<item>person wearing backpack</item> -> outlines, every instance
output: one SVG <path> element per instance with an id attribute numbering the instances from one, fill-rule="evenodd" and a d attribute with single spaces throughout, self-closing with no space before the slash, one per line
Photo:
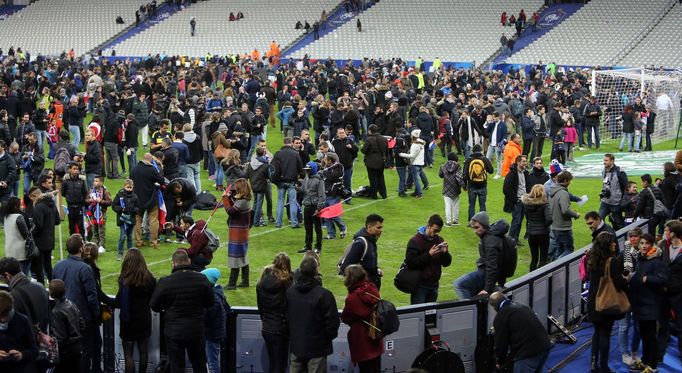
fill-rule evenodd
<path id="1" fill-rule="evenodd" d="M 383 224 L 384 218 L 376 214 L 369 214 L 365 220 L 365 226 L 353 236 L 353 240 L 347 249 L 347 253 L 341 260 L 338 266 L 339 273 L 343 274 L 347 266 L 354 264 L 360 264 L 368 274 L 368 279 L 376 285 L 379 290 L 381 286 L 381 279 L 383 272 L 378 266 L 378 251 L 377 242 L 383 231 Z"/>
<path id="2" fill-rule="evenodd" d="M 456 153 L 450 152 L 448 155 L 448 161 L 439 168 L 439 177 L 443 178 L 443 194 L 445 206 L 445 213 L 446 217 L 445 226 L 449 227 L 459 225 L 459 199 L 463 184 L 462 168 L 458 163 L 458 157 Z"/>
<path id="3" fill-rule="evenodd" d="M 648 224 L 648 231 L 655 235 L 657 231 L 660 237 L 663 231 L 663 225 L 669 216 L 663 212 L 657 211 L 656 204 L 660 206 L 664 206 L 664 195 L 662 190 L 657 186 L 653 184 L 651 174 L 645 174 L 640 177 L 642 184 L 642 189 L 637 200 L 637 205 L 633 214 L 633 219 L 642 218 L 649 219 Z"/>
<path id="4" fill-rule="evenodd" d="M 468 200 L 469 204 L 468 217 L 469 222 L 473 217 L 475 213 L 475 205 L 477 197 L 479 202 L 479 211 L 486 211 L 487 183 L 487 174 L 492 174 L 494 169 L 489 159 L 483 156 L 481 145 L 478 144 L 473 147 L 473 152 L 470 157 L 466 159 L 463 169 L 463 188 L 468 191 Z"/>
<path id="5" fill-rule="evenodd" d="M 384 351 L 383 338 L 370 338 L 370 330 L 373 326 L 368 323 L 375 307 L 381 298 L 379 291 L 375 285 L 367 279 L 367 272 L 359 265 L 355 264 L 347 267 L 344 274 L 344 284 L 348 291 L 341 317 L 342 322 L 350 326 L 347 336 L 351 357 L 353 364 L 358 366 L 360 373 L 373 373 L 380 372 L 381 355 Z"/>
<path id="6" fill-rule="evenodd" d="M 491 225 L 488 213 L 483 211 L 475 215 L 470 221 L 470 226 L 480 239 L 478 247 L 479 254 L 479 258 L 476 263 L 476 270 L 460 277 L 454 281 L 454 287 L 459 299 L 470 299 L 478 295 L 487 295 L 493 293 L 499 285 L 499 287 L 504 286 L 506 279 L 503 266 L 503 252 L 505 249 L 505 236 L 509 229 L 509 225 L 505 220 L 500 220 Z"/>
<path id="7" fill-rule="evenodd" d="M 209 239 L 206 230 L 206 220 L 198 220 L 195 222 L 190 216 L 181 216 L 179 222 L 179 224 L 172 229 L 179 234 L 183 234 L 190 245 L 186 250 L 190 260 L 192 270 L 201 271 L 212 262 L 213 254 L 209 247 Z"/>
<path id="8" fill-rule="evenodd" d="M 602 174 L 603 184 L 602 189 L 599 195 L 600 200 L 599 215 L 605 220 L 610 214 L 613 227 L 616 231 L 624 227 L 624 221 L 620 204 L 628 182 L 627 174 L 614 164 L 615 158 L 613 154 L 608 153 L 604 155 L 603 163 L 604 167 Z"/>
<path id="9" fill-rule="evenodd" d="M 441 275 L 442 267 L 448 267 L 452 261 L 452 257 L 448 249 L 448 244 L 438 234 L 441 230 L 443 226 L 443 220 L 439 215 L 435 214 L 430 217 L 426 225 L 418 228 L 417 232 L 408 242 L 406 251 L 405 264 L 408 270 L 420 270 L 420 278 L 418 286 L 411 294 L 411 304 L 417 304 L 437 301 L 438 295 L 439 282 Z"/>

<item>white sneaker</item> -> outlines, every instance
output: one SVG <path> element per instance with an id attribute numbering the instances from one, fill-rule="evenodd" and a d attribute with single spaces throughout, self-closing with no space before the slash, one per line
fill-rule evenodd
<path id="1" fill-rule="evenodd" d="M 499 179 L 502 177 L 498 174 L 497 173 L 494 177 L 494 179 Z"/>
<path id="2" fill-rule="evenodd" d="M 106 251 L 104 247 L 102 246 L 101 245 L 98 249 L 98 253 L 105 253 Z"/>
<path id="3" fill-rule="evenodd" d="M 630 366 L 635 362 L 630 354 L 625 353 L 623 354 L 622 355 L 622 361 L 625 365 Z"/>

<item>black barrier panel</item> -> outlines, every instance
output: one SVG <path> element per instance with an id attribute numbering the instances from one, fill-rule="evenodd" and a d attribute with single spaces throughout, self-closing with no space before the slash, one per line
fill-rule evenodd
<path id="1" fill-rule="evenodd" d="M 531 296 L 532 304 L 531 306 L 538 316 L 541 318 L 549 313 L 549 285 L 550 277 L 549 275 L 545 275 L 533 281 L 531 287 L 532 291 Z M 548 321 L 540 319 L 544 325 Z"/>
<path id="2" fill-rule="evenodd" d="M 245 313 L 243 314 L 238 314 L 236 320 L 236 339 L 235 343 L 236 355 L 236 367 L 238 372 L 267 372 L 267 354 L 265 345 L 261 334 L 262 326 L 260 318 L 257 313 Z"/>
<path id="3" fill-rule="evenodd" d="M 581 314 L 581 304 L 582 282 L 579 275 L 579 269 L 580 261 L 574 261 L 568 264 L 568 281 L 566 299 L 567 312 L 566 317 L 566 322 L 570 321 Z"/>
<path id="4" fill-rule="evenodd" d="M 457 307 L 437 310 L 437 327 L 440 333 L 440 340 L 446 342 L 452 351 L 459 355 L 464 364 L 466 372 L 474 372 L 476 368 L 474 359 L 474 355 L 477 342 L 477 331 L 478 307 L 474 304 Z"/>
<path id="5" fill-rule="evenodd" d="M 562 323 L 566 323 L 566 299 L 567 287 L 566 268 L 564 267 L 552 272 L 551 277 L 550 300 L 549 313 Z M 550 331 L 552 331 L 550 326 Z"/>

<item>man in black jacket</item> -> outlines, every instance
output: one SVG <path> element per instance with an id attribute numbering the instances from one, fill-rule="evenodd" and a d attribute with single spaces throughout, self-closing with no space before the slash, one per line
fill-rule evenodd
<path id="1" fill-rule="evenodd" d="M 80 174 L 80 167 L 76 162 L 69 164 L 69 173 L 63 179 L 61 187 L 61 195 L 65 198 L 68 209 L 69 233 L 72 234 L 76 233 L 85 234 L 83 222 L 83 209 L 86 205 L 86 200 L 88 197 L 88 189 L 85 182 Z"/>
<path id="2" fill-rule="evenodd" d="M 35 244 L 40 256 L 31 262 L 31 271 L 35 276 L 38 282 L 44 284 L 45 277 L 52 278 L 52 268 L 51 255 L 55 245 L 55 227 L 61 223 L 53 194 L 42 194 L 38 186 L 34 186 L 30 188 L 28 195 L 33 205 L 32 211 L 33 235 Z"/>
<path id="3" fill-rule="evenodd" d="M 585 123 L 585 130 L 587 137 L 588 146 L 591 150 L 593 142 L 592 137 L 594 133 L 596 150 L 600 148 L 600 133 L 599 129 L 600 123 L 600 117 L 602 113 L 602 108 L 598 105 L 596 96 L 592 96 L 589 103 L 584 107 L 583 111 L 583 115 Z"/>
<path id="4" fill-rule="evenodd" d="M 192 216 L 193 207 L 196 202 L 197 192 L 191 181 L 185 178 L 179 177 L 170 181 L 166 193 L 166 205 L 168 209 L 167 221 L 172 221 L 183 215 Z"/>
<path id="5" fill-rule="evenodd" d="M 164 322 L 164 333 L 171 372 L 185 372 L 185 352 L 187 352 L 194 372 L 207 372 L 206 365 L 205 342 L 205 330 L 203 326 L 205 322 L 206 309 L 211 308 L 214 302 L 212 286 L 204 275 L 191 269 L 191 263 L 186 250 L 178 248 L 172 256 L 173 269 L 170 275 L 160 279 L 150 300 L 150 308 L 156 312 L 163 312 Z"/>
<path id="6" fill-rule="evenodd" d="M 37 326 L 34 330 L 34 335 L 40 330 L 46 334 L 49 320 L 49 299 L 44 287 L 34 282 L 21 271 L 19 260 L 9 257 L 0 259 L 0 281 L 4 282 L 9 285 L 10 293 L 14 300 L 14 306 L 15 310 L 27 316 L 32 325 Z"/>
<path id="7" fill-rule="evenodd" d="M 331 143 L 339 159 L 339 161 L 343 166 L 344 170 L 343 179 L 343 184 L 347 189 L 352 190 L 352 183 L 351 183 L 353 171 L 353 162 L 357 156 L 358 152 L 358 148 L 356 144 L 347 137 L 347 134 L 344 128 L 338 128 L 336 131 L 336 135 Z"/>
<path id="8" fill-rule="evenodd" d="M 2 140 L 0 140 L 0 206 L 3 206 L 9 199 L 12 194 L 12 187 L 16 176 L 17 166 L 12 156 L 7 151 L 7 144 Z M 0 223 L 1 225 L 5 217 L 0 213 Z"/>
<path id="9" fill-rule="evenodd" d="M 600 233 L 605 232 L 610 233 L 616 241 L 616 231 L 602 219 L 596 211 L 588 211 L 584 216 L 584 218 L 588 227 L 592 232 L 591 234 L 593 242 Z"/>
<path id="10" fill-rule="evenodd" d="M 429 302 L 436 302 L 438 297 L 439 282 L 441 275 L 442 267 L 448 267 L 452 261 L 452 257 L 448 249 L 448 244 L 438 234 L 441 230 L 444 224 L 442 217 L 436 214 L 431 216 L 426 225 L 419 228 L 416 233 L 409 241 L 407 245 L 405 263 L 408 269 L 418 269 L 421 273 L 418 287 L 411 294 L 411 304 L 417 304 Z"/>
<path id="11" fill-rule="evenodd" d="M 378 127 L 373 124 L 368 127 L 368 135 L 362 147 L 362 151 L 365 155 L 364 162 L 366 167 L 370 185 L 368 195 L 371 199 L 377 199 L 377 193 L 380 194 L 382 199 L 387 199 L 387 194 L 384 176 L 384 170 L 387 152 L 388 150 L 387 141 L 378 131 Z"/>
<path id="12" fill-rule="evenodd" d="M 513 302 L 500 292 L 495 292 L 490 297 L 489 303 L 497 313 L 493 321 L 495 340 L 495 355 L 498 367 L 502 367 L 511 360 L 515 371 L 524 372 L 539 372 L 544 370 L 544 365 L 552 345 L 547 331 L 533 309 L 526 305 Z"/>
<path id="13" fill-rule="evenodd" d="M 158 169 L 157 165 L 153 164 L 153 158 L 151 154 L 145 153 L 142 160 L 132 169 L 130 177 L 134 183 L 134 192 L 140 203 L 140 209 L 136 217 L 134 235 L 137 248 L 143 247 L 142 234 L 142 222 L 145 212 L 148 216 L 151 241 L 150 243 L 154 249 L 158 248 L 158 242 L 159 222 L 158 217 L 159 209 L 158 200 L 159 186 L 164 183 L 164 179 Z"/>
<path id="14" fill-rule="evenodd" d="M 675 315 L 682 315 L 682 222 L 673 220 L 665 223 L 665 233 L 669 238 L 669 240 L 661 241 L 662 254 L 662 259 L 670 274 L 670 279 L 666 287 L 666 294 L 665 317 L 660 323 L 660 327 L 658 337 L 659 357 L 662 358 L 665 354 L 668 345 L 670 334 L 670 322 L 671 308 Z M 682 330 L 682 317 L 675 317 L 674 322 L 678 330 Z M 678 338 L 678 351 L 682 357 L 682 339 Z"/>
<path id="15" fill-rule="evenodd" d="M 103 138 L 104 146 L 106 153 L 106 169 L 107 177 L 113 179 L 119 178 L 118 164 L 119 160 L 118 154 L 119 142 L 119 130 L 123 129 L 122 125 L 125 118 L 123 113 L 119 111 L 118 115 L 114 115 L 106 120 L 105 128 Z"/>
<path id="16" fill-rule="evenodd" d="M 326 370 L 327 358 L 333 351 L 332 341 L 337 337 L 340 323 L 336 302 L 333 294 L 328 290 L 322 287 L 319 275 L 317 259 L 307 256 L 302 261 L 300 267 L 300 275 L 295 284 L 289 287 L 286 293 L 287 309 L 287 317 L 289 321 L 290 349 L 291 355 L 290 372 L 317 372 Z"/>
<path id="17" fill-rule="evenodd" d="M 86 153 L 84 157 L 85 165 L 85 171 L 87 183 L 87 187 L 91 188 L 94 182 L 94 178 L 97 176 L 104 176 L 103 162 L 103 158 L 101 144 L 96 139 L 92 130 L 89 129 L 85 131 Z"/>
<path id="18" fill-rule="evenodd" d="M 512 214 L 512 220 L 509 235 L 515 239 L 518 240 L 525 211 L 524 205 L 521 201 L 521 197 L 525 194 L 529 192 L 531 187 L 528 171 L 526 169 L 527 163 L 527 159 L 525 155 L 520 155 L 516 157 L 515 164 L 512 165 L 508 174 L 506 175 L 503 186 L 503 193 L 505 197 L 504 202 L 504 211 Z"/>
<path id="19" fill-rule="evenodd" d="M 292 228 L 300 228 L 298 220 L 297 195 L 295 186 L 299 178 L 303 176 L 303 167 L 301 159 L 298 153 L 293 147 L 291 138 L 286 137 L 283 142 L 284 144 L 280 150 L 276 152 L 271 163 L 274 167 L 274 174 L 271 180 L 278 186 L 278 199 L 276 211 L 276 228 L 281 228 L 286 196 L 288 196 L 291 225 Z"/>
<path id="20" fill-rule="evenodd" d="M 177 149 L 173 148 L 172 144 L 172 140 L 169 138 L 164 138 L 162 141 L 162 147 L 161 151 L 163 154 L 163 176 L 170 180 L 174 179 L 180 176 L 179 171 L 179 164 L 178 160 L 179 156 L 179 153 Z"/>
<path id="21" fill-rule="evenodd" d="M 550 175 L 546 172 L 543 165 L 543 161 L 541 157 L 535 157 L 532 161 L 532 168 L 529 173 L 528 177 L 530 188 L 537 184 L 543 185 L 550 179 Z"/>
<path id="22" fill-rule="evenodd" d="M 200 171 L 201 167 L 200 163 L 203 156 L 203 150 L 201 140 L 193 130 L 191 124 L 185 124 L 183 127 L 184 136 L 181 142 L 187 146 L 189 153 L 189 158 L 186 159 L 185 173 L 186 172 L 185 177 L 194 184 L 195 189 L 197 192 L 201 192 L 201 184 Z"/>
<path id="23" fill-rule="evenodd" d="M 378 249 L 377 242 L 383 232 L 383 217 L 377 214 L 371 214 L 366 217 L 364 228 L 354 235 L 352 245 L 350 249 L 340 265 L 343 272 L 347 266 L 354 264 L 359 264 L 364 268 L 368 275 L 368 280 L 372 282 L 376 285 L 377 289 L 381 289 L 381 279 L 383 272 L 378 266 Z"/>

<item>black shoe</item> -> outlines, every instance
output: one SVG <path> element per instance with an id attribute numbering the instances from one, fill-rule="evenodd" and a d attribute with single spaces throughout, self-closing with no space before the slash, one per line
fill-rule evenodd
<path id="1" fill-rule="evenodd" d="M 228 290 L 236 290 L 237 286 L 236 288 L 236 285 L 233 285 L 229 284 L 227 285 L 226 285 L 225 289 Z"/>
<path id="2" fill-rule="evenodd" d="M 274 217 L 268 217 L 268 221 L 271 222 L 275 222 L 276 220 L 275 221 Z"/>
<path id="3" fill-rule="evenodd" d="M 401 197 L 407 197 L 407 194 L 405 193 L 399 193 L 398 196 Z"/>
<path id="4" fill-rule="evenodd" d="M 249 287 L 249 283 L 245 282 L 243 282 L 239 284 L 236 286 L 239 288 L 245 288 Z"/>
<path id="5" fill-rule="evenodd" d="M 299 250 L 298 249 L 297 253 L 305 253 L 309 251 L 310 251 L 312 250 L 305 248 L 303 248 Z"/>

